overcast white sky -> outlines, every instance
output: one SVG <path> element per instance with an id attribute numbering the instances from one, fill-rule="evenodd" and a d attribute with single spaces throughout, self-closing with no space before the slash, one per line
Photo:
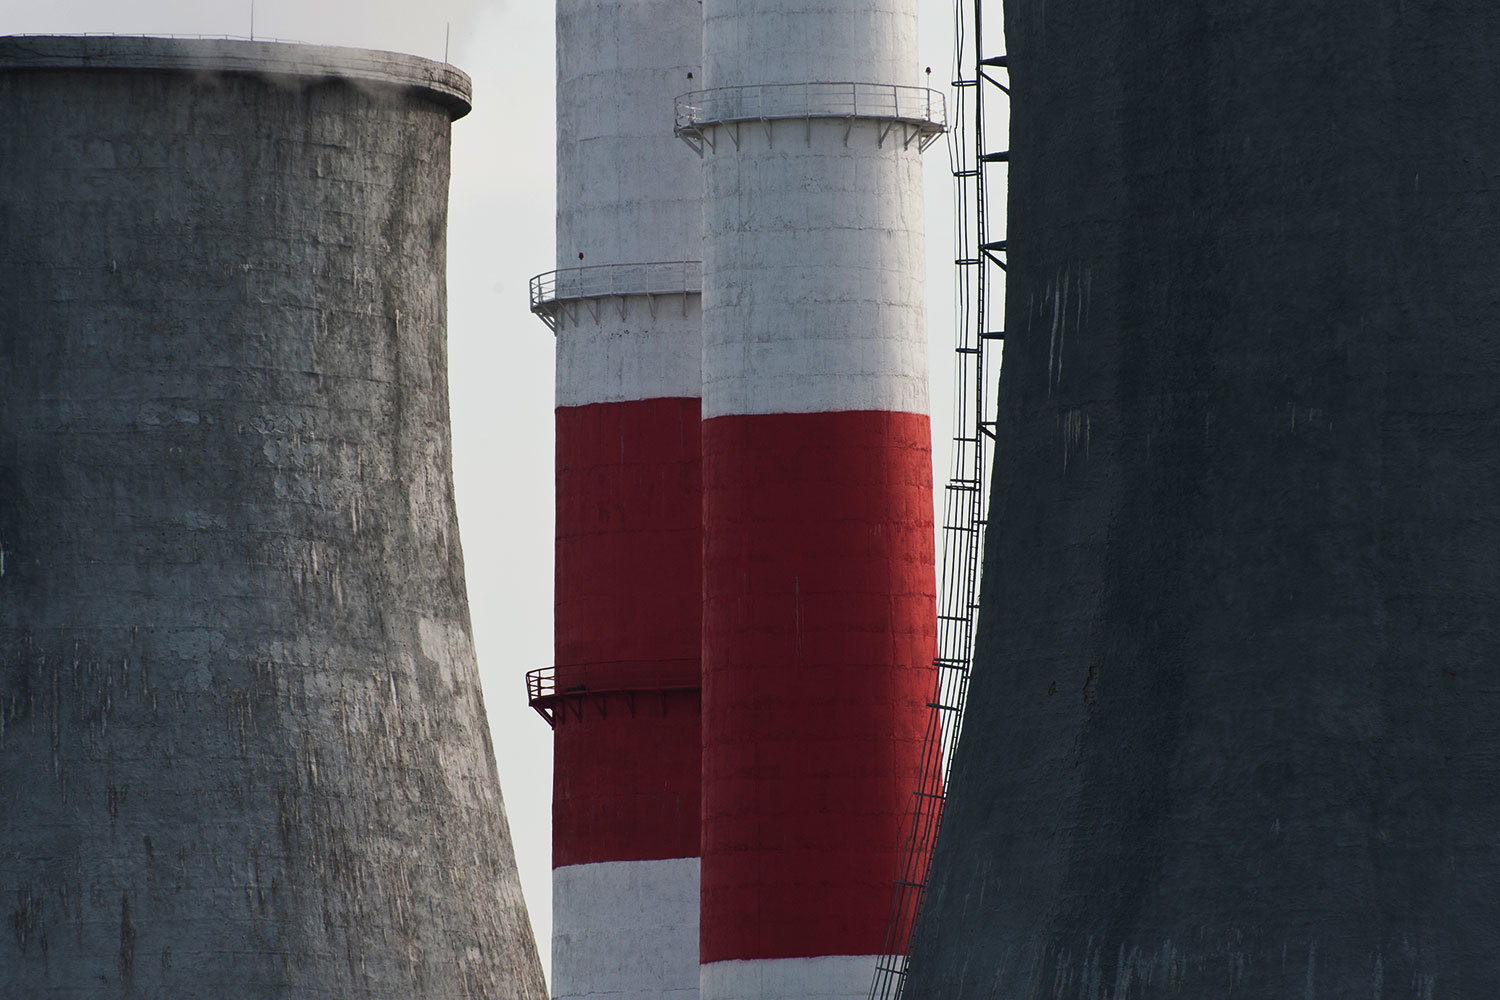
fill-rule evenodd
<path id="1" fill-rule="evenodd" d="M 0 33 L 249 34 L 259 37 L 401 51 L 441 60 L 450 25 L 449 60 L 474 78 L 474 113 L 455 124 L 449 244 L 451 398 L 457 495 L 475 640 L 502 785 L 529 909 L 545 964 L 550 949 L 550 729 L 525 706 L 523 674 L 551 662 L 553 433 L 552 428 L 553 339 L 547 328 L 527 311 L 527 280 L 554 265 L 553 4 L 547 0 L 261 0 L 182 0 L 0 0 Z M 946 478 L 953 318 L 951 181 L 941 143 L 927 153 L 929 327 L 933 342 L 933 412 L 938 480 Z M 907 82 L 919 83 L 928 64 L 937 88 L 950 78 L 952 0 L 922 0 L 922 53 Z"/>

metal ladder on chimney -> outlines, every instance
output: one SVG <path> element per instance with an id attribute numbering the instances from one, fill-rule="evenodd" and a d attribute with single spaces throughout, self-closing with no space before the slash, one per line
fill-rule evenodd
<path id="1" fill-rule="evenodd" d="M 983 14 L 987 2 L 999 9 L 999 0 L 955 0 L 955 75 L 949 151 L 951 172 L 955 180 L 957 321 L 952 475 L 943 490 L 942 551 L 938 595 L 936 680 L 923 742 L 922 761 L 912 818 L 902 852 L 885 942 L 869 996 L 871 1000 L 898 1000 L 903 994 L 913 935 L 930 873 L 931 858 L 943 814 L 949 769 L 960 732 L 973 655 L 990 475 L 990 444 L 995 440 L 994 375 L 998 371 L 1004 333 L 991 318 L 1002 315 L 1007 246 L 1003 222 L 994 228 L 987 200 L 992 172 L 1009 164 L 1009 151 L 990 151 L 986 139 L 985 93 L 992 87 L 1009 100 L 1007 57 L 984 55 Z M 1005 184 L 997 187 L 1003 207 Z"/>

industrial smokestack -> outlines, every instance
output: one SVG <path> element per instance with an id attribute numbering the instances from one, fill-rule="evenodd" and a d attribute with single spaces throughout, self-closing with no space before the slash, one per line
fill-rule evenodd
<path id="1" fill-rule="evenodd" d="M 885 938 L 893 880 L 919 766 L 934 649 L 933 509 L 926 367 L 920 150 L 942 130 L 941 96 L 903 83 L 917 74 L 915 3 L 775 5 L 705 0 L 704 89 L 679 100 L 678 128 L 704 155 L 704 505 L 702 991 L 704 1000 L 865 997 Z"/>
<path id="2" fill-rule="evenodd" d="M 469 111 L 469 80 L 453 68 L 404 55 L 259 43 L 36 37 L 0 39 L 0 787 L 0 992 L 13 997 L 542 997 L 545 990 L 518 883 L 477 677 L 452 489 L 446 370 L 445 240 L 450 121 Z"/>
<path id="3" fill-rule="evenodd" d="M 1199 4 L 1010 1 L 1004 6 L 1013 96 L 1007 337 L 978 653 L 951 789 L 905 995 L 909 998 L 1419 997 L 1493 997 L 1500 989 L 1496 829 L 1500 827 L 1500 701 L 1493 679 L 1500 648 L 1496 571 L 1500 548 L 1500 407 L 1492 114 L 1500 95 L 1493 54 L 1500 9 L 1490 4 Z"/>
<path id="4" fill-rule="evenodd" d="M 670 118 L 674 96 L 691 85 L 701 61 L 701 7 L 682 0 L 559 0 L 557 15 L 557 270 L 534 280 L 532 305 L 557 334 L 555 667 L 530 676 L 530 701 L 554 726 L 553 864 L 554 874 L 553 996 L 560 998 L 696 997 L 699 880 L 701 515 L 699 420 L 701 332 L 701 178 L 697 163 L 673 136 Z"/>

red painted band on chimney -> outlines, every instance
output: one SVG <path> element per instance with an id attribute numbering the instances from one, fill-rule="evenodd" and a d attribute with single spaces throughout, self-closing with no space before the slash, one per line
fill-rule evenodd
<path id="1" fill-rule="evenodd" d="M 699 851 L 700 755 L 701 717 L 698 691 L 665 693 L 641 693 L 628 701 L 624 693 L 597 695 L 579 703 L 579 712 L 559 711 L 554 732 L 553 867 L 593 863 L 696 857 Z"/>
<path id="2" fill-rule="evenodd" d="M 573 664 L 665 660 L 698 660 L 700 643 L 701 564 L 700 423 L 698 398 L 672 398 L 557 408 L 556 413 L 556 499 L 555 662 L 560 671 Z"/>
<path id="3" fill-rule="evenodd" d="M 929 419 L 923 414 L 860 411 L 715 417 L 703 423 L 705 528 L 703 829 L 700 961 L 878 953 L 884 942 L 894 876 L 913 799 L 931 690 L 935 638 L 934 551 Z"/>
<path id="4" fill-rule="evenodd" d="M 699 847 L 700 741 L 699 676 L 701 576 L 700 410 L 696 397 L 558 407 L 555 632 L 557 706 L 554 725 L 553 867 L 600 862 L 696 857 Z"/>

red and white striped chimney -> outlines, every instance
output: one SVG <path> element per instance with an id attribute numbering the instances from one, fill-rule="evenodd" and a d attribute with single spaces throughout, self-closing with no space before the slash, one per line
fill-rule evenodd
<path id="1" fill-rule="evenodd" d="M 706 1000 L 865 998 L 885 936 L 895 874 L 920 763 L 935 640 L 933 504 L 927 386 L 920 151 L 941 129 L 941 96 L 902 83 L 917 76 L 914 0 L 804 0 L 796 4 L 705 0 L 705 89 L 678 104 L 704 154 L 703 490 L 704 494 L 702 997 Z"/>
<path id="2" fill-rule="evenodd" d="M 700 467 L 701 175 L 671 132 L 672 97 L 691 86 L 701 58 L 701 8 L 681 0 L 558 0 L 557 271 L 533 282 L 533 304 L 557 333 L 555 668 L 532 679 L 532 700 L 554 726 L 552 996 L 629 1000 L 696 998 L 699 876 L 701 515 Z"/>

